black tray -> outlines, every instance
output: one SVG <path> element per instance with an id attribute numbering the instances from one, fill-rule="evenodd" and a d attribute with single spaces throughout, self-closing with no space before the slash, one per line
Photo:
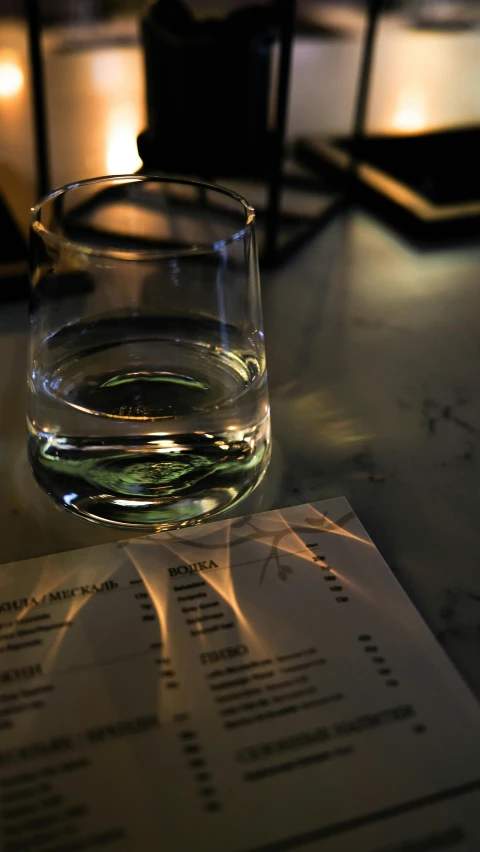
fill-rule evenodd
<path id="1" fill-rule="evenodd" d="M 319 138 L 298 140 L 296 152 L 300 160 L 317 170 L 333 170 L 345 180 L 350 179 L 357 195 L 394 224 L 415 237 L 437 240 L 479 233 L 480 220 L 480 128 L 474 127 L 404 136 L 372 135 L 357 139 L 347 138 Z"/>

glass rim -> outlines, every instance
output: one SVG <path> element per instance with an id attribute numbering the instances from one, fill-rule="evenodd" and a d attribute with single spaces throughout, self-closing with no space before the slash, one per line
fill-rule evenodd
<path id="1" fill-rule="evenodd" d="M 40 198 L 38 202 L 31 207 L 31 228 L 57 246 L 70 247 L 87 254 L 102 257 L 108 257 L 123 260 L 152 260 L 211 253 L 219 250 L 241 239 L 249 232 L 253 230 L 256 216 L 255 210 L 242 195 L 224 186 L 189 178 L 152 174 L 121 174 L 117 175 L 107 175 L 75 181 L 61 186 Z M 245 220 L 243 226 L 226 237 L 210 243 L 194 244 L 185 248 L 173 249 L 136 249 L 102 248 L 58 235 L 40 222 L 41 212 L 45 205 L 72 190 L 83 187 L 122 181 L 131 183 L 151 181 L 158 183 L 191 186 L 220 193 L 239 203 L 243 209 Z"/>

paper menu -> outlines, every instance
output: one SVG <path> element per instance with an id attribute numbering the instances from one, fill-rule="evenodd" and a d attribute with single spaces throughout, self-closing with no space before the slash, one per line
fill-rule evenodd
<path id="1" fill-rule="evenodd" d="M 445 848 L 473 852 L 480 848 L 480 712 L 477 704 L 398 585 L 345 500 L 337 499 L 189 529 L 0 567 L 0 819 L 3 851 L 84 849 L 267 852 L 304 848 L 332 852 L 421 852 Z"/>

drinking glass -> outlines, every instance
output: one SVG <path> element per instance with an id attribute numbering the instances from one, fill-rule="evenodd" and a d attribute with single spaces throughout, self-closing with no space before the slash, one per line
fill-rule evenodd
<path id="1" fill-rule="evenodd" d="M 221 187 L 188 180 L 128 174 L 77 182 L 54 191 L 33 208 L 31 236 L 31 330 L 28 387 L 28 453 L 36 481 L 59 505 L 94 522 L 134 529 L 159 530 L 190 525 L 226 509 L 251 492 L 266 471 L 270 453 L 270 420 L 253 208 L 239 195 Z"/>

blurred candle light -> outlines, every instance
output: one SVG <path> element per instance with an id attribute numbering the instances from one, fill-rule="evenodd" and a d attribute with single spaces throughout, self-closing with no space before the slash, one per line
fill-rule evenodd
<path id="1" fill-rule="evenodd" d="M 107 173 L 112 175 L 132 173 L 139 169 L 142 163 L 137 150 L 136 138 L 138 131 L 138 123 L 137 114 L 133 115 L 128 111 L 113 112 L 108 125 L 106 143 L 106 157 Z"/>
<path id="2" fill-rule="evenodd" d="M 4 56 L 0 52 L 0 98 L 10 98 L 15 96 L 22 90 L 24 83 L 24 75 L 22 69 L 14 59 Z"/>
<path id="3" fill-rule="evenodd" d="M 400 95 L 397 107 L 393 114 L 392 123 L 394 129 L 406 133 L 413 133 L 424 129 L 427 124 L 426 116 L 425 99 L 422 91 L 404 90 Z"/>

